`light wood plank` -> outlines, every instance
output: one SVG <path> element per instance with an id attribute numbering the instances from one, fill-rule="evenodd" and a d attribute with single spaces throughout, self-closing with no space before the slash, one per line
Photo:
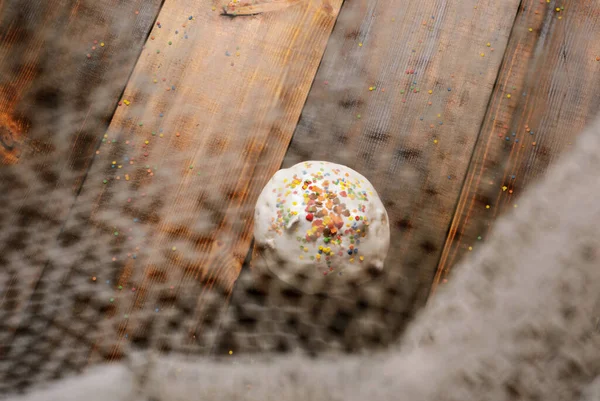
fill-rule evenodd
<path id="1" fill-rule="evenodd" d="M 254 203 L 261 189 L 280 166 L 342 2 L 334 1 L 332 10 L 319 1 L 304 1 L 279 10 L 252 16 L 224 16 L 216 1 L 168 0 L 164 5 L 117 110 L 65 228 L 62 238 L 79 237 L 80 242 L 63 246 L 53 262 L 60 278 L 47 281 L 46 299 L 39 312 L 64 327 L 77 320 L 81 323 L 75 330 L 88 338 L 95 336 L 104 354 L 120 355 L 130 341 L 159 349 L 188 348 L 199 352 L 210 351 L 212 343 L 204 329 L 211 313 L 223 306 L 249 249 Z M 63 296 L 54 282 L 59 282 L 70 296 Z M 85 326 L 82 315 L 95 324 Z M 168 324 L 178 319 L 177 328 Z"/>
<path id="2" fill-rule="evenodd" d="M 546 172 L 547 166 L 569 148 L 579 133 L 600 111 L 600 41 L 589 39 L 600 37 L 600 1 L 586 1 L 542 2 L 530 0 L 522 3 L 496 86 L 487 113 L 443 251 L 433 285 L 432 291 L 446 280 L 453 267 L 486 240 L 497 217 L 517 207 L 519 195 Z M 556 12 L 557 7 L 565 9 Z"/>

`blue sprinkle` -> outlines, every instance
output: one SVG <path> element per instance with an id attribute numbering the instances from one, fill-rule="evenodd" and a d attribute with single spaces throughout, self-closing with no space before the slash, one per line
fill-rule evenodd
<path id="1" fill-rule="evenodd" d="M 188 35 L 187 34 L 184 36 L 186 40 L 187 38 L 188 40 Z"/>
<path id="2" fill-rule="evenodd" d="M 161 132 L 162 134 L 163 130 L 162 127 L 161 129 L 160 127 L 159 132 Z"/>
<path id="3" fill-rule="evenodd" d="M 229 57 L 230 55 L 229 51 L 227 51 L 226 50 L 225 55 Z"/>
<path id="4" fill-rule="evenodd" d="M 164 115 L 165 114 L 161 113 L 160 112 L 159 117 L 163 117 Z"/>
<path id="5" fill-rule="evenodd" d="M 447 177 L 450 181 L 451 177 L 449 174 Z"/>
<path id="6" fill-rule="evenodd" d="M 517 177 L 514 175 L 512 175 L 511 178 L 514 179 Z"/>
<path id="7" fill-rule="evenodd" d="M 133 220 L 134 222 L 138 222 L 140 220 L 138 218 L 134 218 Z"/>
<path id="8" fill-rule="evenodd" d="M 110 280 L 106 280 L 106 283 L 109 284 L 110 284 Z"/>
<path id="9" fill-rule="evenodd" d="M 519 139 L 515 139 L 515 142 L 518 143 L 519 141 Z"/>
<path id="10" fill-rule="evenodd" d="M 176 29 L 175 34 L 178 34 L 178 30 L 177 31 Z"/>
<path id="11" fill-rule="evenodd" d="M 516 132 L 512 132 L 512 136 L 516 136 Z"/>
<path id="12" fill-rule="evenodd" d="M 138 255 L 134 254 L 132 255 L 133 259 L 136 259 L 138 257 L 136 256 Z"/>
<path id="13" fill-rule="evenodd" d="M 171 88 L 173 91 L 177 88 L 173 85 Z"/>
<path id="14" fill-rule="evenodd" d="M 505 138 L 507 142 L 508 140 L 509 142 L 510 138 L 508 136 Z"/>
<path id="15" fill-rule="evenodd" d="M 423 121 L 424 119 L 424 117 L 420 117 L 420 120 Z"/>
<path id="16" fill-rule="evenodd" d="M 191 20 L 193 19 L 193 16 L 189 16 L 188 19 Z"/>
<path id="17" fill-rule="evenodd" d="M 449 88 L 446 90 L 451 91 L 451 88 Z"/>
<path id="18" fill-rule="evenodd" d="M 354 254 L 357 254 L 358 253 L 358 249 L 355 248 L 354 250 Z"/>
<path id="19" fill-rule="evenodd" d="M 416 86 L 417 82 L 418 81 L 413 81 L 413 85 L 414 83 Z"/>
<path id="20" fill-rule="evenodd" d="M 530 131 L 530 135 L 534 135 L 534 132 L 532 131 Z"/>
<path id="21" fill-rule="evenodd" d="M 125 334 L 125 338 L 128 338 L 128 334 Z"/>
<path id="22" fill-rule="evenodd" d="M 352 250 L 348 250 L 347 253 L 350 255 L 352 255 L 353 251 L 352 253 Z"/>
<path id="23" fill-rule="evenodd" d="M 159 308 L 157 308 L 156 307 L 155 312 L 158 312 L 159 310 Z"/>
<path id="24" fill-rule="evenodd" d="M 443 125 L 443 121 L 442 123 L 440 120 L 439 125 Z"/>

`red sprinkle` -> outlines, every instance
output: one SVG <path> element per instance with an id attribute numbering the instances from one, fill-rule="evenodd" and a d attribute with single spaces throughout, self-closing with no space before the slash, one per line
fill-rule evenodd
<path id="1" fill-rule="evenodd" d="M 314 217 L 312 213 L 310 213 L 306 215 L 306 220 L 309 220 L 307 221 L 312 222 Z"/>

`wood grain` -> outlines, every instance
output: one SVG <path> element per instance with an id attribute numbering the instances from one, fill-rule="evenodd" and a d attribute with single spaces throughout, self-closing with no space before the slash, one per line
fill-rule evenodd
<path id="1" fill-rule="evenodd" d="M 169 0 L 164 4 L 81 191 L 61 237 L 61 257 L 54 261 L 58 279 L 48 280 L 47 300 L 38 313 L 89 338 L 95 334 L 104 352 L 119 355 L 130 340 L 161 349 L 185 348 L 209 352 L 212 345 L 208 334 L 195 335 L 204 328 L 208 313 L 226 305 L 220 295 L 230 292 L 249 249 L 254 205 L 262 187 L 280 166 L 342 2 L 334 1 L 333 13 L 319 2 L 308 1 L 259 15 L 232 18 L 222 15 L 217 1 Z M 65 297 L 51 290 L 59 283 L 73 296 Z M 169 322 L 185 310 L 184 321 L 170 327 Z M 82 320 L 81 314 L 99 318 Z M 69 243 L 68 238 L 79 238 L 77 243 Z M 72 320 L 80 323 L 73 328 Z"/>
<path id="2" fill-rule="evenodd" d="M 497 218 L 518 206 L 519 195 L 543 175 L 549 165 L 564 152 L 568 150 L 578 134 L 600 112 L 600 64 L 597 60 L 600 50 L 600 42 L 589 38 L 600 38 L 600 1 L 586 1 L 542 2 L 531 0 L 522 2 L 499 76 L 459 200 L 433 284 L 432 291 L 447 278 L 454 265 L 487 239 Z"/>
<path id="3" fill-rule="evenodd" d="M 392 232 L 392 245 L 386 263 L 385 286 L 398 297 L 381 308 L 394 309 L 396 314 L 386 329 L 391 333 L 407 322 L 415 306 L 422 304 L 427 296 L 461 186 L 494 83 L 517 9 L 518 1 L 397 1 L 345 2 L 283 164 L 287 167 L 306 159 L 321 159 L 346 165 L 362 173 L 374 184 L 388 211 Z"/>
<path id="4" fill-rule="evenodd" d="M 22 318 L 21 314 L 31 296 L 40 273 L 47 264 L 57 238 L 111 116 L 161 4 L 160 0 L 123 2 L 114 0 L 50 0 L 41 2 L 6 0 L 0 2 L 0 205 L 0 310 L 0 335 L 11 337 Z M 6 346 L 10 340 L 0 342 Z"/>

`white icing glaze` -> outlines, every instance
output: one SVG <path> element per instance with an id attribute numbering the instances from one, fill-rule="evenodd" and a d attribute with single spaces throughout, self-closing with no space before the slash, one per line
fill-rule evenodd
<path id="1" fill-rule="evenodd" d="M 267 267 L 278 277 L 287 282 L 299 271 L 310 277 L 316 275 L 341 274 L 345 276 L 358 274 L 371 265 L 381 270 L 389 247 L 390 235 L 387 213 L 376 191 L 367 179 L 357 172 L 343 165 L 320 161 L 306 161 L 278 171 L 265 186 L 258 199 L 255 211 L 254 234 L 256 244 L 264 246 Z"/>

